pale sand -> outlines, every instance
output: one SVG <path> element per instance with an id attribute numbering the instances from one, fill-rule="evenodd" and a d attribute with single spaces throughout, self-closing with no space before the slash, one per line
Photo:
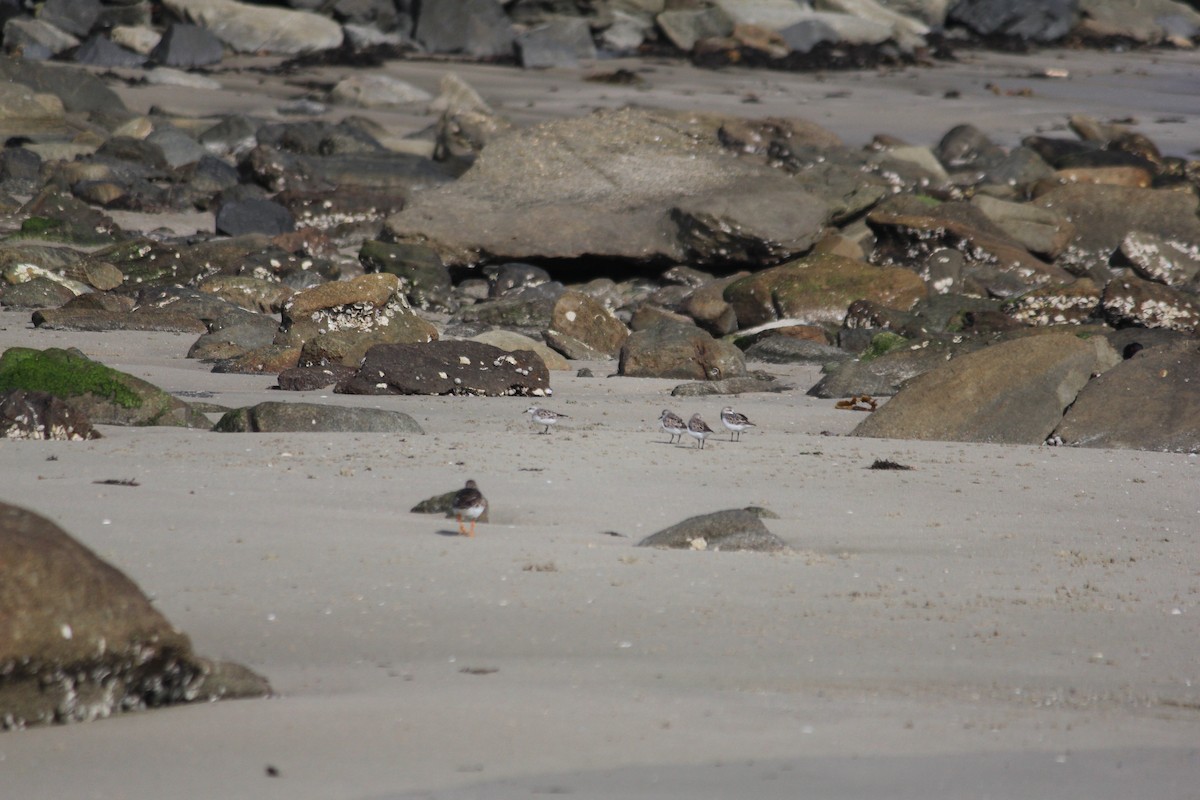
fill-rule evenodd
<path id="1" fill-rule="evenodd" d="M 1197 458 L 1141 452 L 863 440 L 843 437 L 862 417 L 803 394 L 818 375 L 812 368 L 770 368 L 798 387 L 794 392 L 676 401 L 667 395 L 676 381 L 608 378 L 614 363 L 590 363 L 596 379 L 555 372 L 550 407 L 571 417 L 545 436 L 522 415 L 528 399 L 369 397 L 271 392 L 272 377 L 217 375 L 183 356 L 195 337 L 165 334 L 73 334 L 32 330 L 25 313 L 0 313 L 0 346 L 69 346 L 177 392 L 213 392 L 212 401 L 236 407 L 266 400 L 305 400 L 406 410 L 426 429 L 426 436 L 238 434 L 104 427 L 105 439 L 83 443 L 0 442 L 0 498 L 46 514 L 133 578 L 204 655 L 241 661 L 269 677 L 279 696 L 134 714 L 100 722 L 0 734 L 0 795 L 27 798 L 499 798 L 562 793 L 577 797 L 1194 798 L 1200 782 L 1200 502 Z M 780 515 L 766 524 L 795 550 L 785 555 L 641 550 L 638 538 L 694 514 L 747 505 L 765 506 Z M 759 423 L 734 444 L 718 431 L 704 451 L 668 444 L 656 421 L 663 406 L 716 421 L 727 403 Z M 454 522 L 407 512 L 420 499 L 460 487 L 474 477 L 491 502 L 491 521 L 472 539 L 450 535 Z M 939 133 L 970 116 L 937 103 L 944 116 L 925 124 Z M 912 115 L 862 109 L 885 132 Z M 909 472 L 867 470 L 880 457 L 912 465 Z M 792 80 L 789 76 L 739 72 L 750 83 Z M 135 479 L 137 487 L 97 485 L 104 479 Z"/>

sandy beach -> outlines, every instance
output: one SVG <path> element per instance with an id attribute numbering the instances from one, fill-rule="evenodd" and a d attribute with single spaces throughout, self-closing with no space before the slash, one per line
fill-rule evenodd
<path id="1" fill-rule="evenodd" d="M 1200 462 L 1194 455 L 847 438 L 862 416 L 804 394 L 820 375 L 816 368 L 764 366 L 794 389 L 728 398 L 670 398 L 677 381 L 613 377 L 615 362 L 577 362 L 597 377 L 554 372 L 549 407 L 570 416 L 546 436 L 527 421 L 524 398 L 374 397 L 272 391 L 272 376 L 222 375 L 185 356 L 194 336 L 156 333 L 81 334 L 33 329 L 27 312 L 0 313 L 0 346 L 71 347 L 183 397 L 236 407 L 277 399 L 397 409 L 415 417 L 425 435 L 241 434 L 102 426 L 103 439 L 81 443 L 0 441 L 2 499 L 44 514 L 134 579 L 204 655 L 241 662 L 270 679 L 276 697 L 156 710 L 90 723 L 0 733 L 0 781 L 5 796 L 28 798 L 500 798 L 559 793 L 580 798 L 1195 798 L 1200 796 Z M 1063 130 L 1067 113 L 1131 119 L 1168 154 L 1194 149 L 1200 100 L 1189 87 L 1200 57 L 1182 52 L 1113 55 L 1049 51 L 1035 56 L 973 55 L 960 64 L 881 73 L 811 75 L 697 70 L 677 62 L 643 62 L 651 89 L 626 89 L 581 81 L 581 75 L 621 63 L 535 73 L 476 65 L 397 61 L 384 69 L 432 91 L 447 68 L 460 74 L 503 114 L 523 123 L 625 103 L 812 119 L 858 146 L 880 131 L 928 146 L 956 123 L 973 122 L 1006 146 L 1037 130 Z M 697 513 L 759 505 L 779 515 L 765 523 L 792 548 L 785 554 L 661 551 L 634 547 L 642 537 Z M 302 93 L 295 82 L 230 69 L 226 93 L 141 85 L 119 89 L 130 108 L 173 107 L 201 116 Z M 714 421 L 728 403 L 757 423 L 736 443 L 716 433 L 704 449 L 668 443 L 656 420 L 663 407 Z M 458 537 L 454 520 L 408 512 L 418 501 L 459 487 L 473 477 L 492 505 L 475 538 Z M 371 112 L 403 136 L 430 123 L 427 113 Z M 213 222 L 200 214 L 171 220 L 177 230 Z M 1030 96 L 997 95 L 984 84 L 1033 89 Z M 1065 63 L 1070 80 L 1029 77 Z M 869 470 L 875 459 L 895 460 L 912 470 Z"/>

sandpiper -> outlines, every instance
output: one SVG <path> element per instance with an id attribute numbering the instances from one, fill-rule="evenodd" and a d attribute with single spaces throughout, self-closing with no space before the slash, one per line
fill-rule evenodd
<path id="1" fill-rule="evenodd" d="M 659 419 L 661 427 L 670 437 L 669 443 L 674 443 L 677 441 L 676 437 L 681 438 L 687 428 L 686 424 L 679 416 L 667 409 L 663 409 Z"/>
<path id="2" fill-rule="evenodd" d="M 748 427 L 756 427 L 745 415 L 734 411 L 731 406 L 723 408 L 720 414 L 721 421 L 726 428 L 731 432 L 731 441 L 735 441 L 735 434 L 739 442 L 741 432 Z"/>
<path id="3" fill-rule="evenodd" d="M 451 507 L 459 526 L 460 535 L 474 537 L 476 521 L 488 510 L 488 502 L 479 490 L 474 480 L 467 480 L 465 486 L 455 494 Z M 464 517 L 470 520 L 471 525 L 469 533 L 463 523 Z"/>
<path id="4" fill-rule="evenodd" d="M 531 415 L 532 421 L 536 424 L 545 426 L 541 433 L 548 433 L 551 426 L 556 424 L 561 418 L 568 418 L 568 415 L 563 414 L 535 406 L 531 406 L 524 412 Z"/>
<path id="5" fill-rule="evenodd" d="M 706 438 L 712 431 L 698 413 L 692 415 L 687 425 L 687 433 L 698 441 L 700 449 L 703 449 Z"/>

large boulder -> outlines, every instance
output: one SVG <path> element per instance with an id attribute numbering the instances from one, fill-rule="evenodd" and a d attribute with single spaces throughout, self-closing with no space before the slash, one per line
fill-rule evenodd
<path id="1" fill-rule="evenodd" d="M 755 326 L 781 319 L 793 319 L 800 323 L 841 325 L 849 305 L 856 300 L 865 299 L 889 308 L 909 310 L 927 295 L 926 285 L 914 271 L 901 268 L 876 266 L 834 254 L 821 253 L 758 272 L 729 284 L 723 295 L 733 308 L 740 328 Z"/>
<path id="2" fill-rule="evenodd" d="M 768 530 L 758 513 L 751 509 L 730 509 L 689 518 L 648 536 L 637 544 L 642 547 L 699 550 L 777 552 L 787 549 L 787 545 Z"/>
<path id="3" fill-rule="evenodd" d="M 0 439 L 62 440 L 71 441 L 98 438 L 98 434 L 84 416 L 74 411 L 66 401 L 49 393 L 16 389 L 0 392 Z"/>
<path id="4" fill-rule="evenodd" d="M 245 53 L 297 54 L 331 49 L 341 46 L 343 39 L 342 27 L 332 19 L 311 12 L 256 5 L 228 0 L 164 0 L 163 6 L 175 16 L 206 28 L 234 51 Z"/>
<path id="5" fill-rule="evenodd" d="M 271 690 L 265 680 L 241 666 L 210 661 L 194 654 L 188 637 L 172 625 L 129 578 L 45 518 L 24 509 L 0 502 L 0 727 L 19 728 L 40 723 L 82 721 L 142 708 L 231 697 L 264 696 Z"/>
<path id="6" fill-rule="evenodd" d="M 1087 384 L 1079 394 L 1054 433 L 1063 444 L 1099 448 L 1123 448 L 1200 454 L 1200 356 L 1194 339 L 1190 347 L 1154 347 L 1143 350 Z"/>
<path id="7" fill-rule="evenodd" d="M 752 263 L 781 259 L 808 250 L 830 217 L 829 205 L 779 171 L 735 157 L 692 129 L 686 119 L 628 109 L 548 122 L 531 129 L 500 134 L 482 151 L 474 166 L 454 184 L 414 195 L 409 206 L 386 221 L 385 230 L 397 242 L 422 242 L 433 248 L 448 266 L 481 262 L 594 257 L 641 261 Z"/>
<path id="8" fill-rule="evenodd" d="M 352 394 L 407 394 L 505 396 L 546 396 L 550 394 L 549 373 L 541 359 L 531 351 L 508 352 L 484 343 L 470 341 L 443 340 L 420 344 L 382 344 L 368 349 L 361 366 L 353 377 L 339 383 L 335 391 Z"/>
<path id="9" fill-rule="evenodd" d="M 1085 339 L 1069 334 L 1051 333 L 1017 339 L 989 347 L 953 360 L 910 381 L 889 401 L 857 426 L 852 435 L 883 438 L 1023 444 L 1039 444 L 1045 441 L 1062 419 L 1063 413 L 1094 373 L 1102 372 L 1119 362 L 1120 357 L 1101 335 Z"/>
<path id="10" fill-rule="evenodd" d="M 208 428 L 210 424 L 207 418 L 187 404 L 146 381 L 111 368 L 90 359 L 77 350 L 48 349 L 42 351 L 20 347 L 7 349 L 0 357 L 0 390 L 17 389 L 45 392 L 62 398 L 76 411 L 95 424 L 197 427 Z"/>

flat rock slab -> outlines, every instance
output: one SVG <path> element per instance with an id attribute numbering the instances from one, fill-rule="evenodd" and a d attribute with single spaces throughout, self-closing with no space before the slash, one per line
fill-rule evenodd
<path id="1" fill-rule="evenodd" d="M 910 381 L 888 402 L 858 425 L 851 435 L 882 438 L 1022 444 L 1042 444 L 1060 422 L 1064 412 L 1094 373 L 1101 372 L 1119 362 L 1119 356 L 1102 336 L 1085 338 L 1056 333 L 1022 338 L 980 350 L 955 359 Z"/>
<path id="2" fill-rule="evenodd" d="M 758 263 L 764 257 L 782 258 L 808 249 L 830 216 L 829 206 L 781 172 L 734 157 L 689 131 L 683 121 L 631 109 L 545 123 L 532 129 L 506 133 L 488 144 L 473 167 L 454 184 L 415 195 L 407 208 L 387 220 L 386 230 L 396 241 L 423 242 L 435 249 L 447 265 L 473 264 L 485 260 L 594 257 L 698 263 L 714 260 L 726 264 L 749 255 Z"/>
<path id="3" fill-rule="evenodd" d="M 787 544 L 770 532 L 762 521 L 760 514 L 748 509 L 731 509 L 693 517 L 650 535 L 641 541 L 637 546 L 676 549 L 773 552 L 787 550 Z"/>
<path id="4" fill-rule="evenodd" d="M 225 413 L 212 430 L 220 432 L 354 432 L 424 434 L 423 429 L 411 416 L 402 412 L 384 409 L 356 407 L 351 408 L 312 403 L 266 402 Z"/>
<path id="5" fill-rule="evenodd" d="M 546 396 L 550 394 L 549 372 L 544 362 L 534 352 L 522 350 L 509 352 L 481 342 L 448 340 L 417 344 L 389 344 L 377 345 L 368 350 L 361 366 L 353 377 L 338 384 L 335 391 L 352 394 L 396 394 L 518 396 Z"/>

